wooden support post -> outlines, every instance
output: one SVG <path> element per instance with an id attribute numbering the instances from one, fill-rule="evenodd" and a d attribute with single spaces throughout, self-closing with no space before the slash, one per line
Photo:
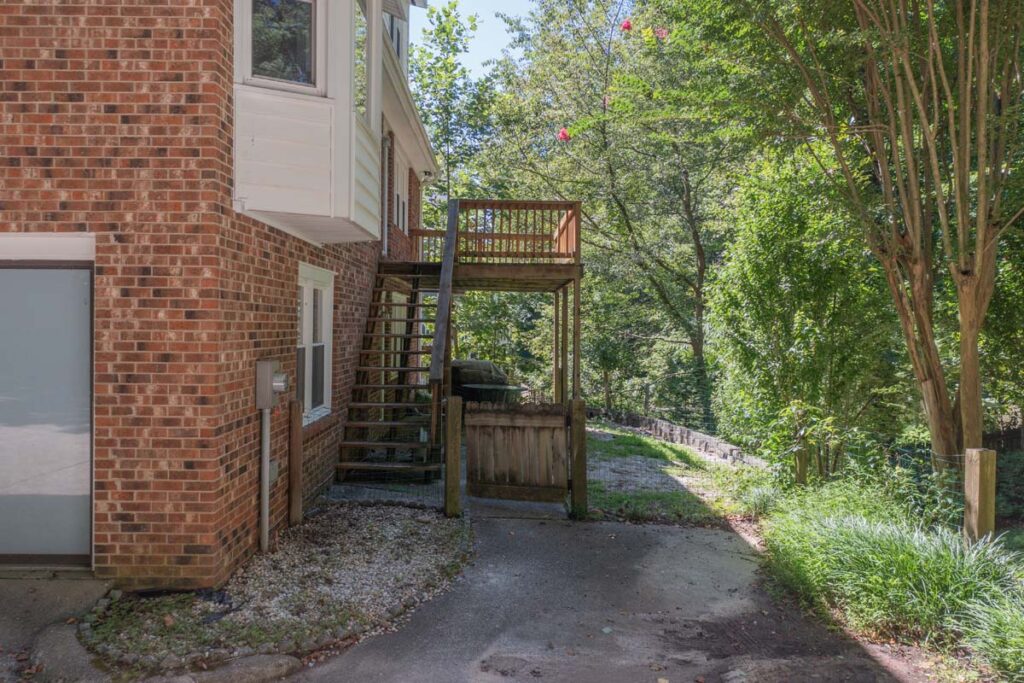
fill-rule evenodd
<path id="1" fill-rule="evenodd" d="M 966 538 L 970 541 L 977 541 L 992 534 L 995 529 L 996 454 L 994 450 L 982 449 L 968 449 L 966 454 L 964 478 L 965 494 L 964 531 Z"/>
<path id="2" fill-rule="evenodd" d="M 560 346 L 559 337 L 561 329 L 560 322 L 560 291 L 556 290 L 554 293 L 553 312 L 553 335 L 552 358 L 552 402 L 557 404 L 562 402 L 561 389 L 560 385 L 561 377 L 561 372 L 559 367 L 560 359 Z"/>
<path id="3" fill-rule="evenodd" d="M 447 408 L 444 452 L 445 464 L 445 488 L 444 505 L 446 517 L 457 517 L 461 515 L 461 498 L 460 485 L 461 475 L 462 411 L 462 397 L 452 396 L 447 400 Z"/>
<path id="4" fill-rule="evenodd" d="M 566 286 L 562 291 L 561 302 L 562 306 L 561 317 L 562 328 L 560 335 L 561 350 L 560 369 L 561 373 L 560 384 L 562 394 L 561 399 L 561 403 L 567 403 L 570 395 L 569 387 L 569 290 Z"/>
<path id="5" fill-rule="evenodd" d="M 574 309 L 573 316 L 573 385 L 572 392 L 573 399 L 581 399 L 581 281 L 578 275 L 574 280 L 573 284 L 574 296 L 573 305 Z"/>
<path id="6" fill-rule="evenodd" d="M 431 395 L 431 412 L 430 435 L 430 442 L 433 447 L 441 444 L 441 406 L 442 382 L 431 379 L 430 385 Z"/>
<path id="7" fill-rule="evenodd" d="M 302 434 L 303 420 L 303 402 L 294 399 L 290 403 L 289 461 L 289 522 L 291 526 L 301 523 L 303 519 L 303 438 Z"/>
<path id="8" fill-rule="evenodd" d="M 570 422 L 571 458 L 571 499 L 570 508 L 571 516 L 576 519 L 586 519 L 588 512 L 587 489 L 586 419 L 586 403 L 580 399 L 575 399 L 571 401 Z"/>

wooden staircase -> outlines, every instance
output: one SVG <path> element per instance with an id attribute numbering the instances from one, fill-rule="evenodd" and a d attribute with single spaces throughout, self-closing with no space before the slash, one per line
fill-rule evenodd
<path id="1" fill-rule="evenodd" d="M 413 263 L 382 263 L 377 275 L 359 358 L 356 381 L 340 448 L 339 479 L 364 478 L 400 478 L 412 474 L 429 477 L 442 468 L 440 447 L 436 443 L 435 407 L 430 376 L 432 349 L 438 312 L 437 267 Z"/>

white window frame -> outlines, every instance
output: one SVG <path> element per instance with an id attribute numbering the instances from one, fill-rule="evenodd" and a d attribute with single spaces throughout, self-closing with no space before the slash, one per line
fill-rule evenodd
<path id="1" fill-rule="evenodd" d="M 299 263 L 298 289 L 302 303 L 299 313 L 299 328 L 296 348 L 305 348 L 305 368 L 295 370 L 304 374 L 304 394 L 302 398 L 304 407 L 303 424 L 306 425 L 330 415 L 331 411 L 333 390 L 332 380 L 334 308 L 333 310 L 334 272 L 304 263 Z M 313 378 L 313 292 L 316 288 L 322 291 L 321 326 L 324 348 L 324 404 L 315 408 L 309 408 L 312 404 Z"/>
<path id="2" fill-rule="evenodd" d="M 241 28 L 238 49 L 235 56 L 239 63 L 243 83 L 253 86 L 324 97 L 327 92 L 327 10 L 328 0 L 299 0 L 313 5 L 313 16 L 314 24 L 313 35 L 314 85 L 307 85 L 254 75 L 252 71 L 252 35 L 253 23 L 252 0 L 236 0 L 236 17 L 240 19 Z"/>
<path id="3" fill-rule="evenodd" d="M 405 157 L 396 146 L 394 160 L 395 167 L 394 172 L 395 198 L 394 196 L 395 225 L 403 234 L 408 234 L 408 210 L 409 188 L 409 176 L 410 168 Z"/>

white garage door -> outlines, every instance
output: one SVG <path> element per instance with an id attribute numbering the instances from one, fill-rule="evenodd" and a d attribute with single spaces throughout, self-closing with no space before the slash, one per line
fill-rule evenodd
<path id="1" fill-rule="evenodd" d="M 91 543 L 91 270 L 78 267 L 0 267 L 0 521 L 0 563 L 49 565 L 89 563 Z"/>

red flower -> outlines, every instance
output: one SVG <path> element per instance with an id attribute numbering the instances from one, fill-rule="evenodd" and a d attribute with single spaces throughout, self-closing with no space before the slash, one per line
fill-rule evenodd
<path id="1" fill-rule="evenodd" d="M 668 38 L 669 34 L 669 30 L 663 27 L 659 27 L 654 30 L 655 35 L 659 40 L 664 40 Z"/>
<path id="2" fill-rule="evenodd" d="M 571 140 L 571 135 L 566 127 L 562 127 L 558 134 L 558 139 L 563 142 L 567 142 Z"/>
<path id="3" fill-rule="evenodd" d="M 622 31 L 631 31 L 633 27 L 630 19 L 627 19 L 622 22 L 621 27 Z"/>

